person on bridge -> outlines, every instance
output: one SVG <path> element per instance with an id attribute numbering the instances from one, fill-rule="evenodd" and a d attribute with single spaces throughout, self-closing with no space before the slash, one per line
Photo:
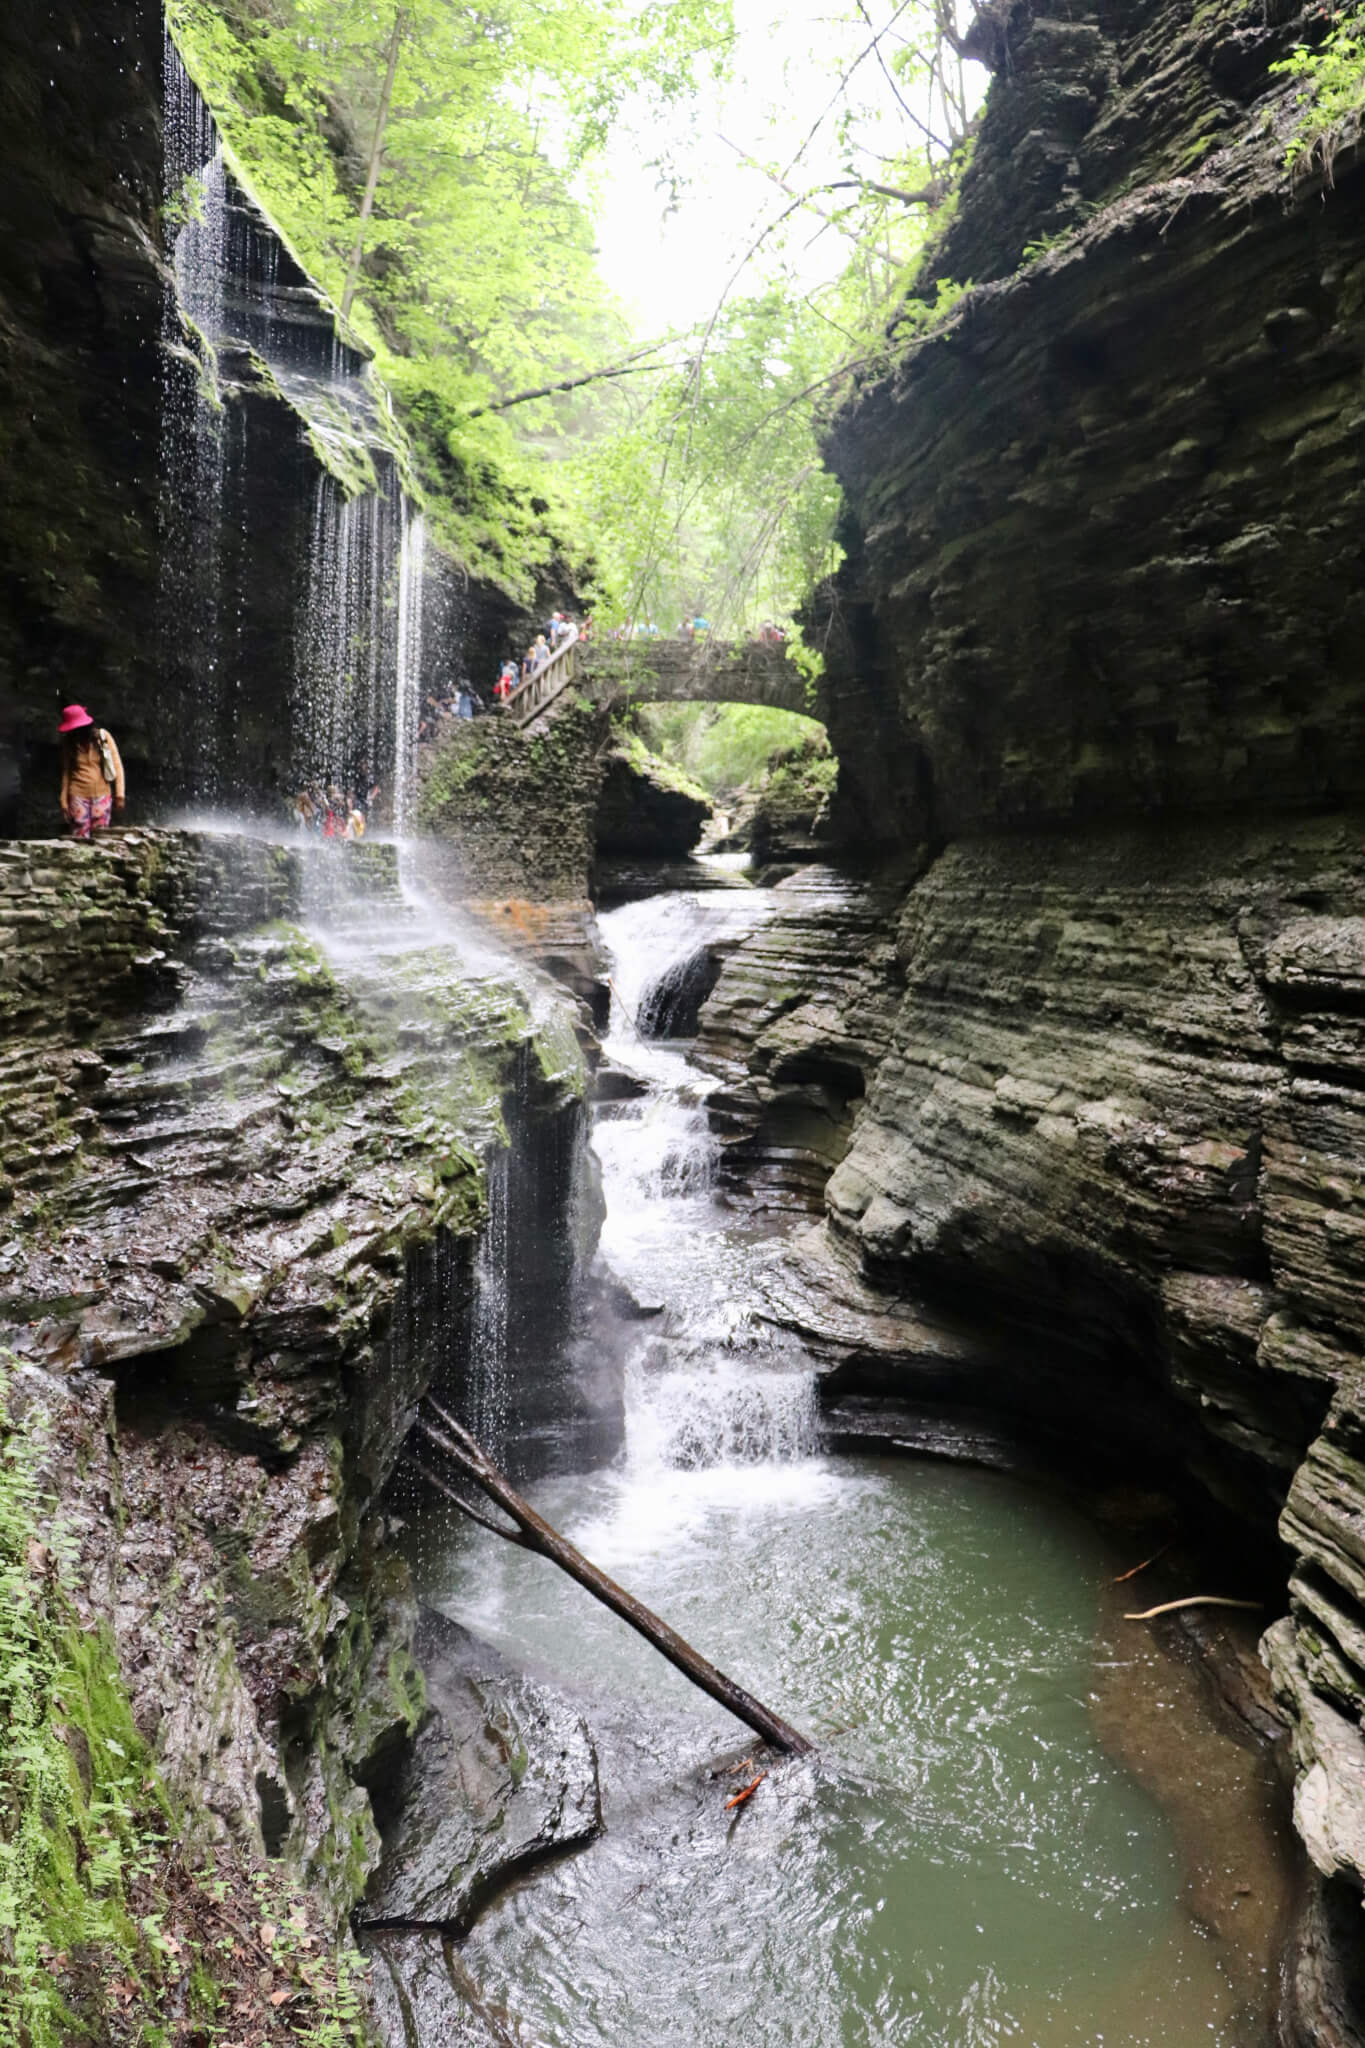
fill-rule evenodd
<path id="1" fill-rule="evenodd" d="M 550 661 L 550 649 L 544 633 L 538 635 L 530 651 L 531 667 L 530 674 L 535 677 Z"/>
<path id="2" fill-rule="evenodd" d="M 108 829 L 114 811 L 122 813 L 125 803 L 125 780 L 122 762 L 111 734 L 96 725 L 89 711 L 74 703 L 63 708 L 57 729 L 62 739 L 62 771 L 59 802 L 75 839 L 90 840 L 93 829 Z"/>
<path id="3" fill-rule="evenodd" d="M 505 704 L 515 692 L 518 687 L 518 673 L 514 664 L 509 658 L 503 665 L 493 689 L 493 697 L 499 705 Z"/>

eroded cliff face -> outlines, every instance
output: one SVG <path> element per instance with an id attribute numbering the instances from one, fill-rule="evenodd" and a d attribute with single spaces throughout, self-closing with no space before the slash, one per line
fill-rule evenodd
<path id="1" fill-rule="evenodd" d="M 1289 1607 L 1263 1648 L 1292 1735 L 1298 1829 L 1327 1887 L 1296 1952 L 1284 2025 L 1295 2041 L 1361 2038 L 1359 1896 L 1365 1877 L 1365 1461 L 1361 1423 L 1363 1159 L 1365 1155 L 1365 701 L 1358 672 L 1365 495 L 1365 174 L 1350 150 L 1337 157 L 1334 186 L 1290 186 L 1283 164 L 1293 91 L 1268 68 L 1315 25 L 1297 9 L 1116 0 L 1059 16 L 1026 4 L 985 42 L 997 71 L 973 163 L 935 274 L 974 284 L 947 321 L 837 421 L 830 453 L 847 491 L 847 561 L 822 603 L 842 827 L 923 863 L 897 914 L 895 1019 L 826 1197 L 827 1220 L 772 1309 L 823 1346 L 843 1402 L 875 1398 L 972 1429 L 1002 1415 L 1144 1468 L 1180 1469 L 1244 1531 L 1237 1565 L 1253 1592 Z M 733 1026 L 776 935 L 771 926 L 729 963 L 703 1017 L 703 1038 Z M 763 1017 L 726 1052 L 752 1099 L 773 1069 Z M 793 1025 L 820 985 L 796 975 Z"/>
<path id="2" fill-rule="evenodd" d="M 1365 178 L 1352 151 L 1338 156 L 1332 191 L 1313 180 L 1292 189 L 1282 164 L 1294 89 L 1267 69 L 1314 26 L 1310 14 L 1250 4 L 1125 3 L 1050 16 L 1043 6 L 1016 7 L 970 171 L 934 273 L 974 287 L 892 378 L 868 388 L 836 424 L 829 455 L 847 490 L 849 559 L 828 596 L 827 720 L 841 761 L 840 803 L 849 831 L 901 840 L 1125 812 L 1313 804 L 1365 790 L 1365 719 L 1355 660 L 1362 626 L 1362 302 L 1365 285 Z"/>
<path id="3" fill-rule="evenodd" d="M 419 1722 L 424 1693 L 411 1648 L 417 1610 L 376 1511 L 422 1393 L 436 1381 L 458 1400 L 468 1365 L 474 1248 L 485 1210 L 484 1161 L 505 1156 L 510 1119 L 522 1154 L 521 1204 L 555 1253 L 514 1269 L 521 1292 L 558 1327 L 583 1230 L 596 1228 L 571 1171 L 582 1120 L 582 1068 L 570 1019 L 505 979 L 467 976 L 457 950 L 420 927 L 407 939 L 392 846 L 286 848 L 259 842 L 164 832 L 109 835 L 93 846 L 27 841 L 0 852 L 0 1074 L 4 1130 L 0 1210 L 0 1341 L 14 1354 L 17 1411 L 46 1416 L 47 1463 L 90 1624 L 110 1626 L 137 1724 L 187 1821 L 186 1849 L 228 1839 L 250 1860 L 284 1855 L 336 1912 L 353 1905 L 380 1853 L 370 1791 Z M 538 1141 L 564 1169 L 532 1186 Z"/>

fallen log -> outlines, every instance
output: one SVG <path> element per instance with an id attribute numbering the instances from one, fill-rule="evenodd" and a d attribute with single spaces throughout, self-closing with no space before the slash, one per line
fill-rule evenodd
<path id="1" fill-rule="evenodd" d="M 655 1647 L 678 1670 L 778 1751 L 798 1755 L 811 1754 L 815 1745 L 699 1654 L 685 1639 L 608 1577 L 540 1516 L 491 1462 L 473 1437 L 429 1395 L 425 1404 L 430 1414 L 419 1413 L 416 1426 L 426 1443 L 443 1455 L 459 1478 L 471 1484 L 507 1516 L 513 1526 L 505 1529 L 468 1503 L 457 1488 L 433 1474 L 422 1460 L 410 1459 L 415 1467 L 443 1496 L 484 1527 L 514 1543 L 548 1558 Z"/>

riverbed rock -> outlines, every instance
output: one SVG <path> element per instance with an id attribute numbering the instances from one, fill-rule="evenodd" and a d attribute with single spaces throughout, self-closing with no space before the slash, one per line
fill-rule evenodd
<path id="1" fill-rule="evenodd" d="M 442 2048 L 525 2048 L 525 2034 L 487 2005 L 449 1940 L 428 1930 L 391 1929 L 367 1933 L 362 1944 L 374 1967 L 368 1991 L 372 2017 L 385 2048 L 422 2048 L 425 2043 L 440 2043 Z"/>
<path id="2" fill-rule="evenodd" d="M 366 1928 L 428 1926 L 454 1934 L 466 1931 L 485 1903 L 512 1878 L 549 1855 L 589 1842 L 602 1826 L 595 1750 L 581 1715 L 542 1686 L 507 1666 L 493 1651 L 438 1613 L 426 1611 L 413 1648 L 425 1677 L 428 1714 L 413 1742 L 376 1798 L 384 1851 L 357 1917 Z"/>

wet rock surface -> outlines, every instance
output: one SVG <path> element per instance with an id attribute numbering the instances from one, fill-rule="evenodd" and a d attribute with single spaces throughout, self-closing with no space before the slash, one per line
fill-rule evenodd
<path id="1" fill-rule="evenodd" d="M 427 1610 L 421 1617 L 413 1651 L 425 1675 L 428 1714 L 393 1778 L 378 1795 L 384 1845 L 383 1856 L 357 1917 L 363 1927 L 424 1926 L 459 1933 L 493 1892 L 541 1858 L 590 1841 L 602 1825 L 596 1759 L 586 1726 L 579 1714 L 538 1683 L 514 1671 L 490 1649 L 438 1614 Z"/>
<path id="2" fill-rule="evenodd" d="M 78 1533 L 90 1616 L 111 1621 L 136 1717 L 170 1789 L 208 1842 L 222 1831 L 251 1856 L 286 1852 L 336 1911 L 354 1900 L 379 1849 L 364 1779 L 417 1721 L 421 1691 L 408 1648 L 416 1613 L 365 1515 L 394 1466 L 416 1402 L 433 1374 L 457 1375 L 458 1357 L 421 1339 L 422 1305 L 465 1289 L 484 1196 L 480 1155 L 497 1145 L 509 1090 L 527 1120 L 577 1118 L 582 1065 L 567 1021 L 559 1038 L 508 982 L 465 980 L 458 955 L 435 941 L 389 951 L 403 910 L 391 847 L 303 849 L 183 833 L 129 833 L 92 844 L 18 843 L 0 860 L 0 927 L 11 932 L 0 1009 L 5 1121 L 0 1220 L 0 1334 L 21 1361 L 21 1386 L 51 1417 L 55 1490 Z"/>
<path id="3" fill-rule="evenodd" d="M 772 1208 L 814 1208 L 848 1141 L 855 1109 L 886 1046 L 895 1007 L 899 972 L 887 926 L 904 890 L 900 878 L 870 882 L 815 865 L 799 870 L 774 890 L 774 913 L 726 957 L 719 980 L 700 1010 L 694 1055 L 697 1064 L 723 1082 L 707 1105 L 722 1143 L 721 1170 L 725 1185 L 738 1195 Z"/>

